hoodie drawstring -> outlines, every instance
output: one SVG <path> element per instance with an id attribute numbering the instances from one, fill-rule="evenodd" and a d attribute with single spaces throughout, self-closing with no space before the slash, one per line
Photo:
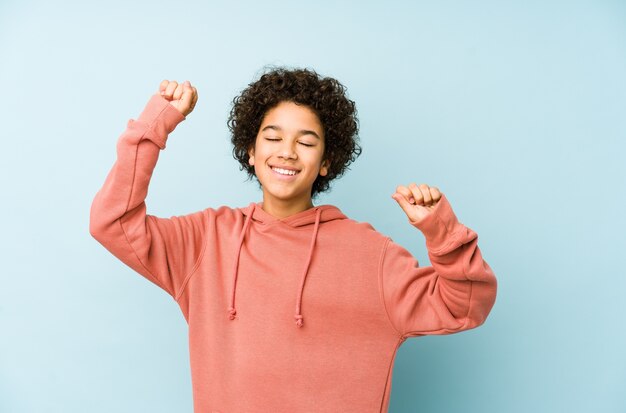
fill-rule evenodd
<path id="1" fill-rule="evenodd" d="M 316 216 L 314 229 L 311 241 L 306 265 L 304 269 L 297 298 L 296 307 L 296 313 L 295 317 L 297 326 L 302 328 L 303 322 L 303 317 L 301 313 L 301 303 L 304 286 L 312 258 L 318 231 L 321 217 L 321 208 L 316 208 Z M 237 280 L 239 259 L 243 242 L 253 214 L 256 204 L 252 203 L 251 208 L 246 219 L 239 239 L 237 251 L 233 269 L 233 284 L 230 305 L 228 311 L 230 320 L 234 320 L 236 315 L 235 303 L 236 285 Z"/>
<path id="2" fill-rule="evenodd" d="M 243 229 L 240 235 L 236 257 L 234 264 L 233 275 L 233 283 L 231 299 L 229 310 L 229 316 L 230 320 L 234 320 L 236 315 L 235 302 L 235 296 L 236 284 L 238 272 L 238 266 L 240 254 L 245 235 L 255 208 L 255 204 L 252 202 L 250 212 L 246 218 Z"/>
<path id="3" fill-rule="evenodd" d="M 301 313 L 301 303 L 303 290 L 305 281 L 313 254 L 314 248 L 320 221 L 321 209 L 318 208 L 316 211 L 316 217 L 313 235 L 312 237 L 306 266 L 303 273 L 296 305 L 296 313 L 295 317 L 297 326 L 302 328 L 303 322 L 303 317 Z"/>

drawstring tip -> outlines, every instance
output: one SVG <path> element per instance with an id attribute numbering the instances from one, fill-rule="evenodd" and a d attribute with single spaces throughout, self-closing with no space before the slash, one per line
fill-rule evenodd
<path id="1" fill-rule="evenodd" d="M 236 311 L 235 308 L 231 307 L 229 309 L 229 316 L 230 320 L 234 320 L 236 315 Z"/>
<path id="2" fill-rule="evenodd" d="M 297 315 L 295 316 L 296 320 L 296 324 L 298 327 L 302 327 L 303 323 L 303 316 L 301 315 Z"/>

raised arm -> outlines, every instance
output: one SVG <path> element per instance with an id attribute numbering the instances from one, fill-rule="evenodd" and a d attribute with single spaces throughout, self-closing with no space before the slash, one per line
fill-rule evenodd
<path id="1" fill-rule="evenodd" d="M 426 201 L 417 193 L 401 194 L 408 188 L 404 187 L 393 196 L 408 214 L 410 224 L 424 233 L 431 266 L 420 267 L 418 262 L 406 249 L 389 239 L 385 245 L 380 272 L 384 301 L 392 324 L 403 337 L 433 334 L 450 334 L 477 327 L 485 321 L 495 302 L 497 287 L 495 275 L 483 257 L 478 246 L 478 236 L 474 231 L 459 222 L 446 197 L 434 188 L 432 197 Z M 421 213 L 414 214 L 416 205 L 422 207 Z M 413 185 L 413 192 L 418 189 Z"/>
<path id="2" fill-rule="evenodd" d="M 188 215 L 162 218 L 146 214 L 146 198 L 150 180 L 161 150 L 165 149 L 168 136 L 175 128 L 193 109 L 197 100 L 197 91 L 188 81 L 180 85 L 176 82 L 162 81 L 158 93 L 152 96 L 137 120 L 130 119 L 125 130 L 117 140 L 117 158 L 102 187 L 96 194 L 90 209 L 90 234 L 114 255 L 130 267 L 166 291 L 177 300 L 184 285 L 185 279 L 201 256 L 205 222 L 203 210 Z"/>

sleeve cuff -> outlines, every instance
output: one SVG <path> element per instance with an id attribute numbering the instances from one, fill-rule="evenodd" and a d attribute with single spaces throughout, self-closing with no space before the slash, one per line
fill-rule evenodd
<path id="1" fill-rule="evenodd" d="M 181 122 L 187 118 L 174 107 L 164 98 L 158 94 L 154 94 L 150 99 L 137 119 L 138 122 L 142 122 L 148 125 L 150 132 L 144 136 L 158 145 L 160 149 L 165 149 L 168 136 L 176 127 Z"/>
<path id="2" fill-rule="evenodd" d="M 428 250 L 435 253 L 445 248 L 451 242 L 455 239 L 455 234 L 463 233 L 464 225 L 459 222 L 445 194 L 442 194 L 442 196 L 433 210 L 427 215 L 418 221 L 409 220 L 410 224 L 419 229 L 424 234 L 426 245 Z"/>

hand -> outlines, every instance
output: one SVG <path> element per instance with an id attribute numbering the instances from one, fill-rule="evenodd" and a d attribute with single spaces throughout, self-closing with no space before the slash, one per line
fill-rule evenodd
<path id="1" fill-rule="evenodd" d="M 414 182 L 407 186 L 398 186 L 395 193 L 391 197 L 396 200 L 411 221 L 418 222 L 420 221 L 433 210 L 441 198 L 442 195 L 438 188 L 422 184 L 418 186 Z"/>
<path id="2" fill-rule="evenodd" d="M 163 80 L 160 85 L 159 92 L 165 99 L 185 116 L 192 112 L 196 104 L 198 97 L 197 89 L 191 85 L 191 84 L 187 79 L 183 84 L 179 84 L 175 81 Z"/>

